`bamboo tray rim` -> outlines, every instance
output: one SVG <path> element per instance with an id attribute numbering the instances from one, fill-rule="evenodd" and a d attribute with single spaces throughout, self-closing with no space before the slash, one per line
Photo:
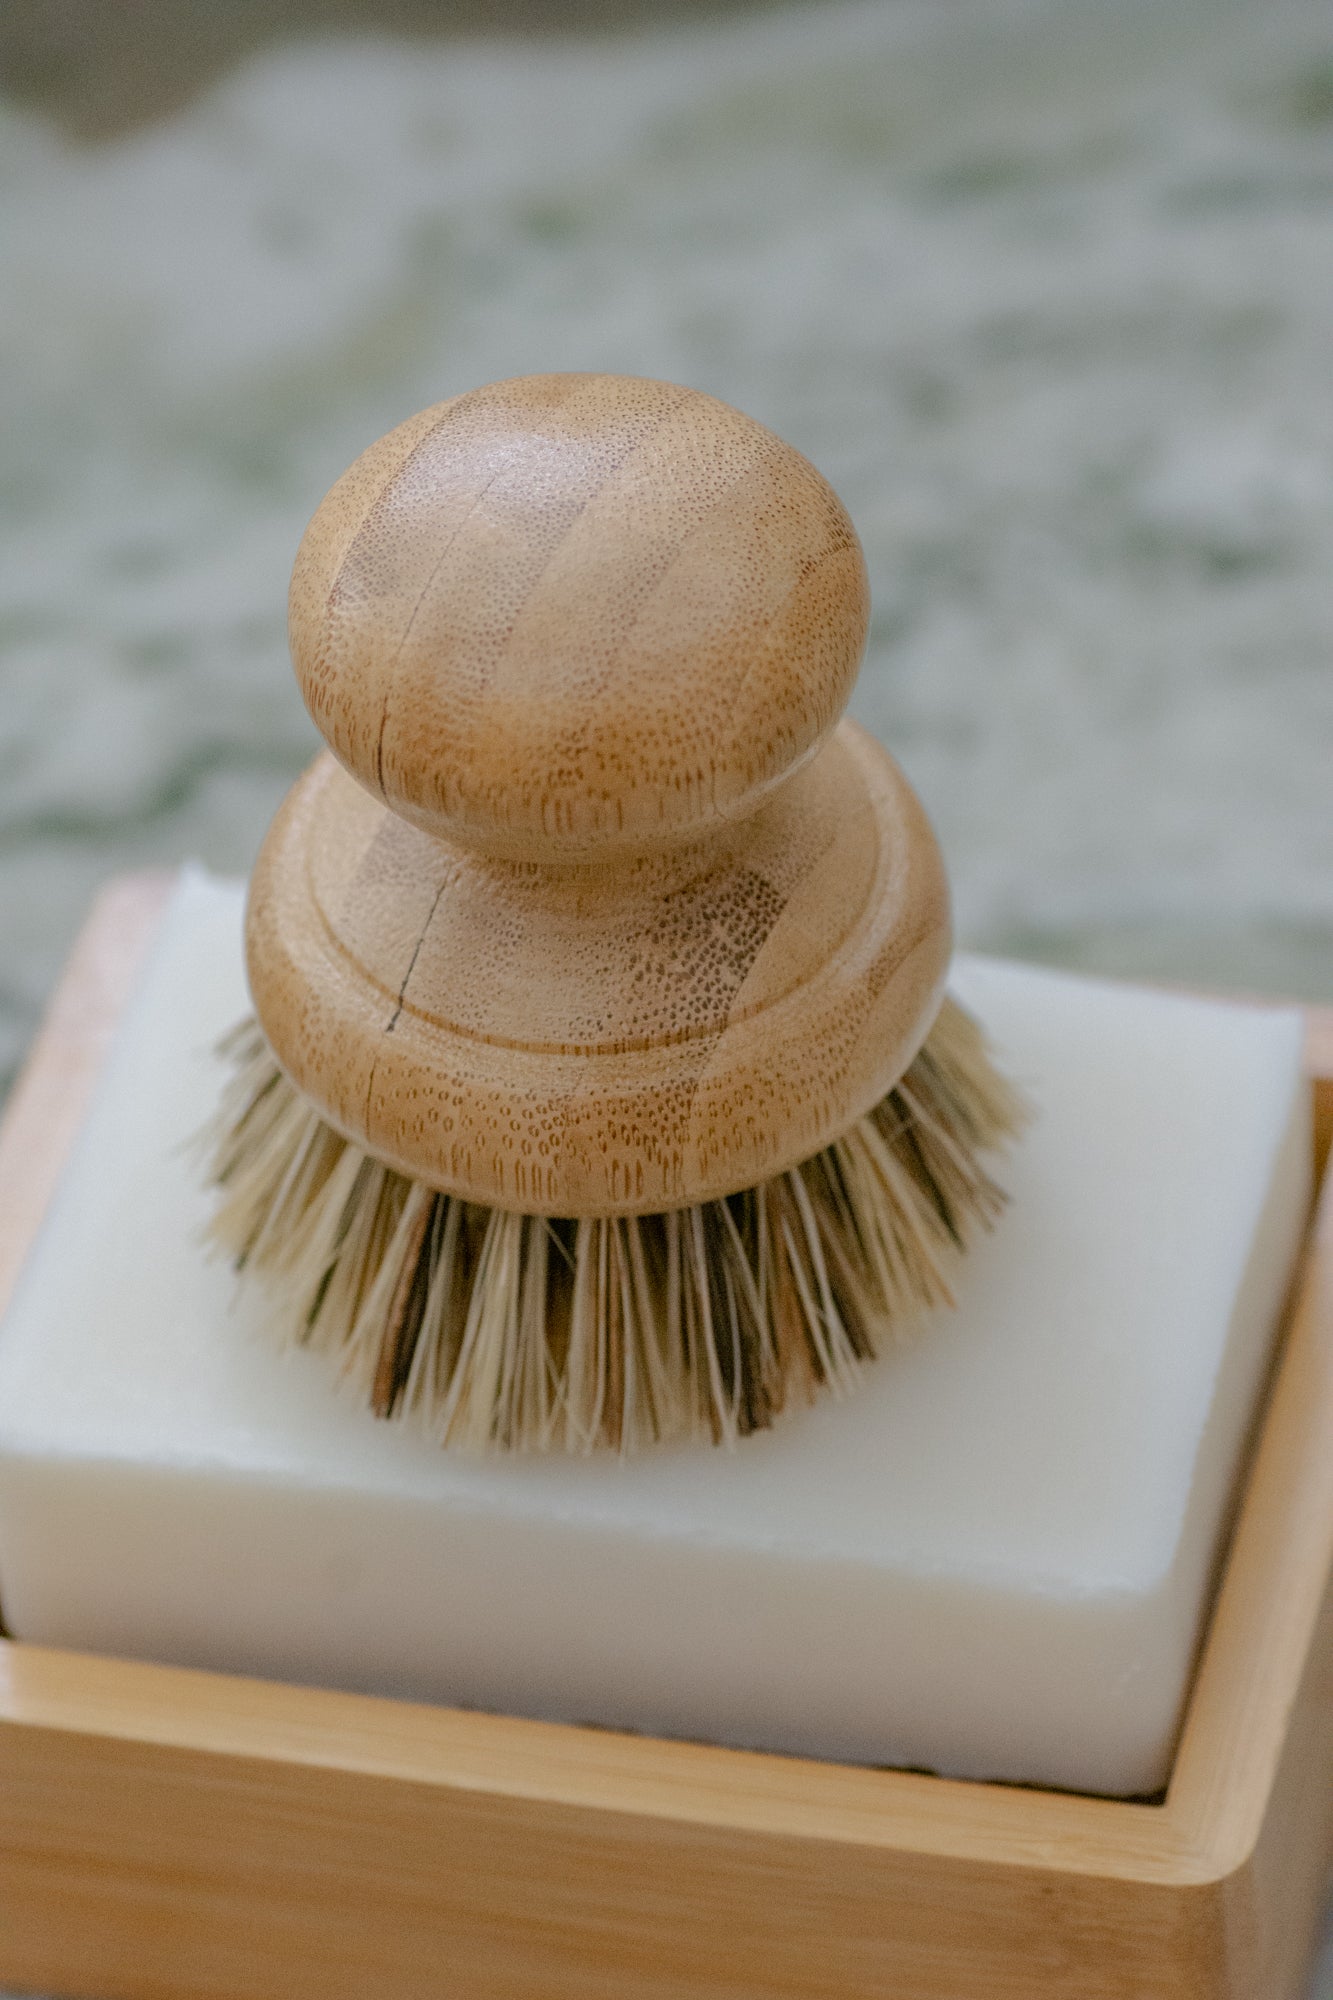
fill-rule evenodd
<path id="1" fill-rule="evenodd" d="M 1258 1841 L 1333 1560 L 1333 1176 L 1324 1178 L 1186 1711 L 1170 1782 L 1162 1801 L 1121 1800 L 851 1766 L 452 1709 L 0 1641 L 0 1727 L 150 1744 L 236 1759 L 364 1774 L 426 1791 L 438 1789 L 839 1845 L 1180 1887 L 1216 1882 L 1244 1866 Z M 0 1128 L 0 1308 L 8 1301 L 174 878 L 157 874 L 122 877 L 107 885 L 85 925 Z M 1307 1069 L 1314 1082 L 1320 1164 L 1333 1122 L 1333 1009 L 1307 1008 Z"/>

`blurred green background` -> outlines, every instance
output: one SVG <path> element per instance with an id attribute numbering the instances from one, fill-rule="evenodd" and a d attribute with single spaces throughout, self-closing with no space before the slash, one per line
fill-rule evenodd
<path id="1" fill-rule="evenodd" d="M 127 0 L 113 8 L 17 0 L 0 18 L 0 1077 L 11 1072 L 95 883 L 113 869 L 185 858 L 243 871 L 283 788 L 314 746 L 284 660 L 285 578 L 303 523 L 332 477 L 373 437 L 421 405 L 491 377 L 546 368 L 606 368 L 685 379 L 738 403 L 805 449 L 842 491 L 865 540 L 876 600 L 871 646 L 853 710 L 895 749 L 928 802 L 952 865 L 960 937 L 973 946 L 1075 965 L 1243 989 L 1333 998 L 1333 824 L 1328 807 L 1333 639 L 1333 19 L 1324 0 L 941 0 L 728 7 L 615 0 L 428 8 L 418 0 L 191 6 Z"/>

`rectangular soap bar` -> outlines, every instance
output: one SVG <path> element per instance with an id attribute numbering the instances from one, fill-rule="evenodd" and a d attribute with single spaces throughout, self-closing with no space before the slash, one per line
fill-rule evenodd
<path id="1" fill-rule="evenodd" d="M 857 1397 L 812 1410 L 730 1452 L 682 1446 L 631 1463 L 460 1459 L 348 1402 L 319 1357 L 278 1351 L 259 1301 L 200 1250 L 206 1205 L 186 1143 L 208 1115 L 221 1077 L 211 1045 L 244 1010 L 239 889 L 193 873 L 176 892 L 83 1133 L 0 1334 L 0 1599 L 13 1632 L 32 1641 L 770 1749 L 1127 1795 L 1163 1784 L 1237 1473 L 1308 1203 L 1310 1139 L 1299 1014 L 1165 995 L 997 962 L 960 960 L 954 983 L 1035 1103 L 1038 1117 L 1005 1170 L 1013 1206 L 965 1267 L 958 1302 L 869 1372 Z"/>

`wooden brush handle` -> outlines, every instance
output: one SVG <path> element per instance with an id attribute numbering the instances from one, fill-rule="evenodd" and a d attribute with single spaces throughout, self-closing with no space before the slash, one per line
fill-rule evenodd
<path id="1" fill-rule="evenodd" d="M 371 448 L 329 492 L 302 542 L 291 591 L 291 650 L 309 709 L 350 779 L 324 758 L 294 790 L 269 836 L 253 882 L 247 936 L 254 1003 L 280 1061 L 339 1129 L 420 1180 L 495 1206 L 557 1214 L 636 1212 L 687 1204 L 751 1184 L 817 1150 L 883 1095 L 913 1056 L 937 1009 L 949 952 L 947 893 L 936 845 L 915 798 L 888 756 L 850 724 L 835 730 L 864 648 L 868 593 L 860 545 L 839 500 L 809 463 L 754 421 L 700 393 L 640 379 L 562 375 L 503 382 L 425 411 Z"/>
<path id="2" fill-rule="evenodd" d="M 340 762 L 398 813 L 439 837 L 488 852 L 541 863 L 595 859 L 704 837 L 753 811 L 816 746 L 844 709 L 864 649 L 869 597 L 860 543 L 838 498 L 810 464 L 755 421 L 700 393 L 641 379 L 570 375 L 502 382 L 422 413 L 367 452 L 332 489 L 312 521 L 297 558 L 289 606 L 293 659 L 310 712 Z"/>

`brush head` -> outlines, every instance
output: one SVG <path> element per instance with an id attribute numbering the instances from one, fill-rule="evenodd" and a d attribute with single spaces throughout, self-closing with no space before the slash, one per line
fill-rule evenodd
<path id="1" fill-rule="evenodd" d="M 979 1156 L 1013 1128 L 1018 1111 L 975 1026 L 942 999 L 950 943 L 945 873 L 924 813 L 891 757 L 841 716 L 864 644 L 868 601 L 862 553 L 839 501 L 807 461 L 739 412 L 674 384 L 563 375 L 502 383 L 424 412 L 364 454 L 317 511 L 299 553 L 291 594 L 291 649 L 305 697 L 331 748 L 294 787 L 268 835 L 251 883 L 246 950 L 257 1016 L 232 1046 L 238 1070 L 214 1134 L 215 1239 L 271 1285 L 289 1339 L 330 1351 L 379 1416 L 416 1414 L 443 1442 L 482 1449 L 633 1450 L 682 1435 L 728 1442 L 771 1424 L 792 1401 L 842 1389 L 906 1320 L 948 1296 L 949 1262 L 1002 1201 Z"/>
<path id="2" fill-rule="evenodd" d="M 807 461 L 749 418 L 695 391 L 624 377 L 559 376 L 502 383 L 424 412 L 367 452 L 324 500 L 301 547 L 290 597 L 292 652 L 307 701 L 332 750 L 295 788 L 268 837 L 251 885 L 247 954 L 256 1012 L 281 1066 L 334 1130 L 416 1183 L 504 1211 L 580 1218 L 657 1213 L 716 1199 L 785 1171 L 847 1131 L 907 1070 L 938 1011 L 949 954 L 948 893 L 937 846 L 916 798 L 888 754 L 840 716 L 865 642 L 866 583 L 859 545 L 839 501 Z"/>
<path id="3" fill-rule="evenodd" d="M 265 1281 L 287 1339 L 327 1353 L 377 1416 L 414 1418 L 442 1443 L 472 1450 L 636 1451 L 678 1437 L 728 1444 L 771 1425 L 791 1406 L 854 1388 L 862 1367 L 930 1307 L 949 1302 L 951 1270 L 968 1239 L 995 1220 L 1004 1201 L 981 1156 L 1014 1132 L 1022 1108 L 992 1065 L 978 1026 L 948 999 L 900 1083 L 864 1118 L 820 1154 L 742 1194 L 656 1215 L 552 1220 L 466 1202 L 398 1174 L 339 1137 L 282 1074 L 255 1023 L 242 1024 L 226 1049 L 236 1066 L 211 1137 L 218 1201 L 212 1234 L 238 1266 Z"/>

